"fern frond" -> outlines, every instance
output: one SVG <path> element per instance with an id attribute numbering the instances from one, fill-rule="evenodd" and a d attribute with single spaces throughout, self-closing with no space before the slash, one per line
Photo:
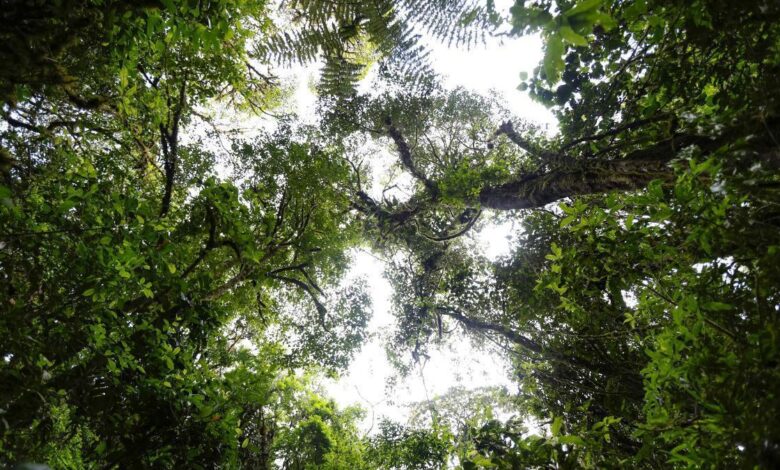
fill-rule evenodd
<path id="1" fill-rule="evenodd" d="M 421 40 L 423 32 L 450 45 L 472 47 L 483 42 L 499 21 L 490 1 L 480 0 L 294 0 L 288 4 L 289 22 L 283 29 L 273 32 L 257 47 L 256 52 L 260 59 L 271 60 L 285 65 L 309 63 L 321 58 L 325 62 L 319 87 L 322 93 L 333 95 L 353 94 L 357 83 L 363 75 L 362 71 L 367 65 L 360 54 L 369 43 L 382 59 L 383 66 L 414 81 L 427 82 L 433 72 L 428 57 L 428 53 Z"/>

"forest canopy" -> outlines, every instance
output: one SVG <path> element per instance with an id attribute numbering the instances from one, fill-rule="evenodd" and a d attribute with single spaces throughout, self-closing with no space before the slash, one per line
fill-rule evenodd
<path id="1" fill-rule="evenodd" d="M 777 468 L 780 463 L 780 93 L 780 3 L 764 0 L 516 0 L 509 6 L 486 0 L 263 1 L 245 0 L 9 0 L 0 14 L 0 468 L 251 468 L 268 469 Z M 417 406 L 408 422 L 378 421 L 369 434 L 358 426 L 367 410 L 340 406 L 319 387 L 319 378 L 342 375 L 370 336 L 371 286 L 348 276 L 357 248 L 386 260 L 384 275 L 391 285 L 394 322 L 387 349 L 399 375 L 461 335 L 505 357 L 513 387 L 456 388 Z M 504 98 L 444 87 L 432 64 L 431 41 L 466 50 L 490 41 L 530 35 L 541 37 L 544 57 L 532 73 L 517 77 L 518 89 L 554 112 L 559 129 L 552 133 L 511 114 Z M 288 113 L 291 90 L 279 76 L 294 65 L 318 66 L 315 116 Z M 516 227 L 508 253 L 492 260 L 474 248 L 473 236 L 505 221 Z M 376 177 L 389 154 L 402 191 Z M 252 127 L 250 133 L 217 123 L 217 112 Z"/>

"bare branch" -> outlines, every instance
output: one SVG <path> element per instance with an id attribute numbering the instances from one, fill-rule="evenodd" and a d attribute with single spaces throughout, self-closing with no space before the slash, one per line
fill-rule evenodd
<path id="1" fill-rule="evenodd" d="M 500 335 L 514 344 L 522 347 L 527 350 L 535 353 L 544 355 L 544 348 L 536 342 L 516 332 L 505 326 L 474 319 L 466 316 L 453 308 L 437 307 L 435 312 L 455 319 L 468 328 L 473 330 L 494 332 Z"/>
<path id="2" fill-rule="evenodd" d="M 203 300 L 210 301 L 220 297 L 240 283 L 253 273 L 252 269 L 245 266 L 242 266 L 237 274 L 205 297 Z"/>
<path id="3" fill-rule="evenodd" d="M 207 220 L 209 224 L 209 236 L 205 245 L 201 250 L 198 256 L 185 270 L 180 277 L 184 279 L 190 275 L 205 258 L 211 249 L 215 246 L 216 238 L 216 220 L 212 208 L 207 205 L 206 208 L 207 216 Z"/>
<path id="4" fill-rule="evenodd" d="M 516 132 L 511 121 L 505 121 L 494 134 L 496 136 L 505 135 L 514 143 L 523 150 L 532 155 L 538 157 L 543 157 L 544 153 L 529 141 Z"/>
<path id="5" fill-rule="evenodd" d="M 630 130 L 645 125 L 660 121 L 670 117 L 670 114 L 661 114 L 663 115 L 655 116 L 650 118 L 637 120 L 612 129 L 604 132 L 574 140 L 562 147 L 562 152 L 575 146 L 585 142 L 601 140 L 607 137 L 613 136 L 625 131 Z"/>

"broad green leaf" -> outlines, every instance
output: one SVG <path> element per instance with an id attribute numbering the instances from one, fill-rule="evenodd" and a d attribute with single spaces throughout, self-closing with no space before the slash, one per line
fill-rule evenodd
<path id="1" fill-rule="evenodd" d="M 551 434 L 554 436 L 559 436 L 563 423 L 563 419 L 559 416 L 558 416 L 553 419 L 553 421 L 550 426 Z"/>
<path id="2" fill-rule="evenodd" d="M 564 62 L 562 56 L 564 52 L 564 46 L 562 38 L 558 33 L 553 33 L 548 36 L 546 43 L 546 48 L 543 62 L 547 83 L 552 84 L 557 83 L 564 68 Z"/>
<path id="3" fill-rule="evenodd" d="M 585 446 L 586 444 L 584 440 L 580 437 L 575 435 L 564 435 L 557 438 L 558 442 L 562 444 L 572 444 L 580 446 Z"/>
<path id="4" fill-rule="evenodd" d="M 588 42 L 585 37 L 578 34 L 570 27 L 564 25 L 559 28 L 559 32 L 563 39 L 572 44 L 578 46 L 587 46 Z"/>
<path id="5" fill-rule="evenodd" d="M 580 14 L 589 12 L 598 8 L 603 5 L 603 0 L 579 0 L 574 7 L 564 12 L 564 16 L 571 17 Z"/>

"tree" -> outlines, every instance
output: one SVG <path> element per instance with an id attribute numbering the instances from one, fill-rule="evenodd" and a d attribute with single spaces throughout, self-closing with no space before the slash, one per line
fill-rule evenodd
<path id="1" fill-rule="evenodd" d="M 430 469 L 445 468 L 451 453 L 448 431 L 442 427 L 415 428 L 405 426 L 386 420 L 379 422 L 379 433 L 369 441 L 369 447 L 366 453 L 366 457 L 372 468 L 386 468 L 410 470 L 417 469 Z"/>
<path id="2" fill-rule="evenodd" d="M 2 452 L 4 461 L 38 460 L 74 466 L 234 466 L 257 457 L 244 451 L 252 440 L 265 442 L 265 460 L 272 459 L 270 436 L 261 428 L 242 430 L 242 423 L 272 402 L 274 383 L 295 367 L 321 367 L 333 373 L 343 367 L 363 338 L 369 304 L 359 284 L 338 288 L 348 260 L 345 251 L 358 237 L 347 195 L 338 189 L 350 177 L 347 163 L 332 149 L 319 147 L 288 131 L 231 142 L 235 173 L 243 176 L 234 184 L 215 175 L 215 154 L 204 145 L 205 136 L 187 135 L 199 107 L 213 99 L 255 106 L 270 102 L 278 91 L 256 73 L 245 52 L 246 40 L 260 29 L 241 27 L 266 18 L 262 5 L 212 1 L 207 7 L 168 2 L 129 8 L 114 2 L 94 2 L 69 11 L 67 5 L 42 3 L 30 9 L 10 8 L 4 13 L 22 26 L 8 29 L 12 45 L 47 54 L 44 63 L 4 74 L 3 90 L 11 94 L 3 111 L 2 146 L 13 160 L 0 187 L 2 230 L 2 330 L 9 339 L 2 344 Z M 76 41 L 51 52 L 60 32 Z"/>
<path id="3" fill-rule="evenodd" d="M 586 1 L 576 3 L 518 2 L 512 10 L 513 33 L 541 31 L 547 43 L 545 61 L 523 88 L 554 108 L 561 122 L 560 135 L 550 137 L 512 123 L 489 101 L 460 91 L 422 96 L 396 94 L 356 101 L 358 119 L 334 115 L 334 125 L 386 138 L 412 182 L 412 196 L 402 200 L 370 198 L 365 190 L 358 192 L 359 207 L 377 230 L 372 233 L 397 259 L 392 273 L 400 325 L 397 341 L 418 357 L 455 322 L 479 337 L 488 336 L 511 350 L 531 408 L 543 419 L 561 418 L 560 427 L 569 431 L 615 419 L 611 433 L 617 461 L 650 467 L 667 464 L 702 465 L 711 462 L 772 466 L 776 459 L 777 429 L 769 422 L 751 423 L 756 409 L 774 410 L 776 396 L 757 391 L 774 388 L 777 348 L 769 338 L 777 325 L 761 304 L 776 297 L 775 285 L 777 173 L 777 98 L 766 81 L 777 69 L 775 9 L 756 1 L 736 15 L 733 6 L 711 1 L 696 5 Z M 523 216 L 524 228 L 511 257 L 494 264 L 476 257 L 463 236 L 480 225 L 476 218 L 486 210 L 538 209 L 536 214 L 510 212 L 496 216 L 504 220 Z M 575 458 L 585 466 L 586 453 Z"/>
<path id="4" fill-rule="evenodd" d="M 489 335 L 517 352 L 517 370 L 526 386 L 530 405 L 539 416 L 561 417 L 564 428 L 616 418 L 612 433 L 618 460 L 651 466 L 674 462 L 701 465 L 708 461 L 774 463 L 777 430 L 767 423 L 750 424 L 753 406 L 774 410 L 777 397 L 760 394 L 773 378 L 776 350 L 767 334 L 775 329 L 774 320 L 761 313 L 760 299 L 774 298 L 774 277 L 776 198 L 777 134 L 776 98 L 766 80 L 777 67 L 774 37 L 776 11 L 755 2 L 740 16 L 728 6 L 714 3 L 701 6 L 592 1 L 564 4 L 554 13 L 551 2 L 518 3 L 512 10 L 515 32 L 542 31 L 548 44 L 545 61 L 525 87 L 556 110 L 561 123 L 560 135 L 550 138 L 533 129 L 519 129 L 489 101 L 460 92 L 419 96 L 396 94 L 356 101 L 358 120 L 335 116 L 334 124 L 386 137 L 397 152 L 399 164 L 413 180 L 413 195 L 405 200 L 371 199 L 365 191 L 358 192 L 359 207 L 373 222 L 383 245 L 408 255 L 392 266 L 400 324 L 398 340 L 420 358 L 429 339 L 439 337 L 452 320 L 478 335 Z M 525 228 L 512 258 L 494 265 L 476 257 L 457 239 L 475 226 L 481 210 L 545 209 L 525 218 Z M 744 379 L 761 385 L 743 388 Z"/>

